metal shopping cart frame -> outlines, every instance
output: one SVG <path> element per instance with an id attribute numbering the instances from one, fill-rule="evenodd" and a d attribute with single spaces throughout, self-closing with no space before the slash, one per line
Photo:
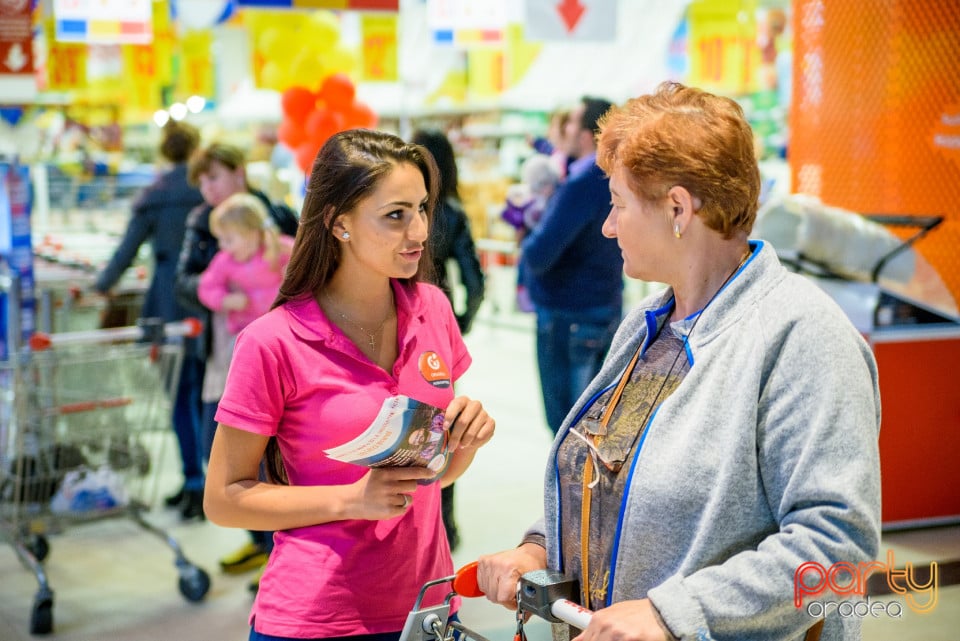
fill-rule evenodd
<path id="1" fill-rule="evenodd" d="M 43 566 L 50 549 L 48 534 L 59 533 L 69 527 L 102 519 L 124 517 L 164 541 L 173 552 L 180 593 L 190 602 L 202 601 L 211 586 L 208 573 L 187 560 L 178 542 L 146 517 L 156 499 L 159 468 L 148 444 L 162 444 L 170 429 L 171 408 L 180 370 L 183 337 L 198 335 L 203 326 L 195 320 L 164 324 L 158 318 L 129 327 L 33 336 L 27 349 L 15 350 L 7 361 L 0 363 L 0 528 L 0 538 L 10 543 L 21 563 L 34 574 L 38 584 L 31 613 L 30 634 L 52 633 L 54 595 Z"/>
<path id="2" fill-rule="evenodd" d="M 477 583 L 477 572 L 478 562 L 474 561 L 462 567 L 453 575 L 430 581 L 423 585 L 401 632 L 400 641 L 464 641 L 469 638 L 478 641 L 489 641 L 487 638 L 458 621 L 450 619 L 450 608 L 453 597 L 480 597 L 484 596 Z M 516 633 L 513 641 L 526 641 L 523 629 L 524 621 L 532 614 L 553 623 L 565 623 L 584 630 L 588 625 L 594 613 L 576 603 L 579 592 L 578 581 L 568 579 L 561 573 L 549 570 L 536 570 L 522 575 L 517 585 Z M 424 597 L 429 588 L 450 583 L 451 590 L 442 603 L 431 606 L 423 606 Z"/>

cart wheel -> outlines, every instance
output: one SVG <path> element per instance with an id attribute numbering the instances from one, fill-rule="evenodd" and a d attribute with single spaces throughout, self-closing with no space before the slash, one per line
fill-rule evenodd
<path id="1" fill-rule="evenodd" d="M 37 534 L 32 535 L 31 540 L 25 543 L 25 546 L 38 562 L 43 562 L 48 556 L 50 549 L 48 541 L 43 535 Z"/>
<path id="2" fill-rule="evenodd" d="M 120 470 L 124 470 L 132 468 L 141 476 L 146 476 L 150 469 L 150 455 L 147 449 L 143 445 L 136 441 L 111 442 L 108 452 L 108 462 L 113 469 Z"/>
<path id="3" fill-rule="evenodd" d="M 135 442 L 132 449 L 132 455 L 133 463 L 138 473 L 141 477 L 145 477 L 150 472 L 151 466 L 151 460 L 149 451 L 139 442 Z"/>
<path id="4" fill-rule="evenodd" d="M 202 600 L 209 590 L 211 583 L 209 575 L 203 569 L 193 566 L 189 566 L 189 571 L 182 573 L 179 579 L 179 589 L 183 596 L 190 602 L 198 602 Z"/>
<path id="5" fill-rule="evenodd" d="M 36 594 L 32 610 L 30 628 L 30 633 L 35 635 L 51 633 L 53 628 L 53 594 L 48 590 L 44 591 L 42 590 Z"/>

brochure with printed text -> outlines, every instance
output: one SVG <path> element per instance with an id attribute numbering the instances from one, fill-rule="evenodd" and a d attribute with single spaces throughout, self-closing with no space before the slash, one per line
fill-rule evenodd
<path id="1" fill-rule="evenodd" d="M 443 428 L 444 410 L 429 404 L 402 395 L 385 398 L 380 411 L 369 427 L 360 435 L 343 445 L 325 450 L 325 454 L 334 460 L 372 467 L 397 467 L 412 466 L 427 467 L 437 475 L 430 479 L 421 480 L 420 484 L 429 484 L 439 479 L 449 462 L 451 454 L 447 452 L 448 434 Z"/>

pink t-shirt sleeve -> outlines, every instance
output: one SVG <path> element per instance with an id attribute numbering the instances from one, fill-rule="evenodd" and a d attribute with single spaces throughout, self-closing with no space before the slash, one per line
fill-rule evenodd
<path id="1" fill-rule="evenodd" d="M 228 274 L 227 263 L 229 256 L 223 251 L 216 253 L 208 267 L 199 276 L 197 295 L 200 302 L 210 310 L 217 311 L 222 311 L 222 302 L 228 291 Z"/>
<path id="2" fill-rule="evenodd" d="M 284 361 L 279 352 L 279 343 L 270 340 L 270 319 L 263 317 L 263 322 L 255 323 L 240 333 L 237 339 L 224 391 L 215 416 L 216 421 L 231 427 L 267 436 L 275 436 L 285 405 L 285 384 L 286 376 L 281 365 Z"/>

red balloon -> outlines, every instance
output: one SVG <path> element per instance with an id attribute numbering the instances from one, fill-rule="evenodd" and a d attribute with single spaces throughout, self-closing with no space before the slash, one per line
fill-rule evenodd
<path id="1" fill-rule="evenodd" d="M 344 113 L 345 128 L 349 129 L 354 128 L 375 128 L 377 121 L 377 116 L 369 106 L 364 103 L 355 100 Z"/>
<path id="2" fill-rule="evenodd" d="M 317 96 L 307 88 L 298 86 L 294 86 L 288 88 L 281 93 L 281 103 L 282 109 L 287 118 L 294 122 L 303 124 L 306 118 L 315 107 L 317 99 Z"/>
<path id="3" fill-rule="evenodd" d="M 344 119 L 341 114 L 327 108 L 321 108 L 315 110 L 307 116 L 305 131 L 308 139 L 317 144 L 318 147 L 332 135 L 344 129 Z"/>
<path id="4" fill-rule="evenodd" d="M 277 138 L 291 149 L 295 149 L 307 139 L 307 135 L 302 126 L 290 120 L 285 120 L 278 126 L 277 133 Z"/>
<path id="5" fill-rule="evenodd" d="M 354 100 L 355 94 L 355 87 L 353 83 L 347 75 L 343 73 L 336 73 L 328 76 L 323 80 L 318 95 L 327 105 L 327 106 L 335 111 L 341 111 L 349 107 Z"/>
<path id="6" fill-rule="evenodd" d="M 297 164 L 304 173 L 309 173 L 316 156 L 319 150 L 319 146 L 315 145 L 311 140 L 303 143 L 295 150 L 294 154 Z"/>

